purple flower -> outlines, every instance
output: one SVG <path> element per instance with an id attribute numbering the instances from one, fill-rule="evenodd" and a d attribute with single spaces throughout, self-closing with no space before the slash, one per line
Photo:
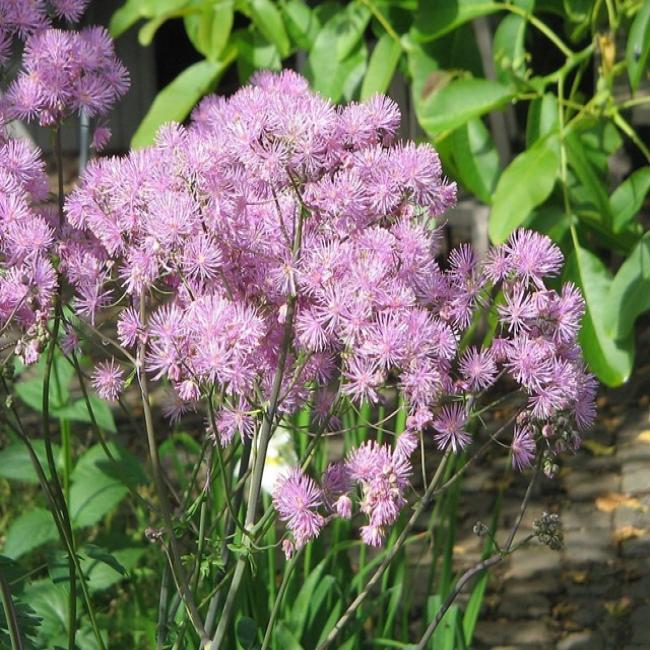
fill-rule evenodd
<path id="1" fill-rule="evenodd" d="M 318 508 L 323 505 L 323 495 L 321 490 L 313 480 L 303 474 L 299 468 L 294 468 L 288 476 L 279 479 L 274 490 L 273 497 L 274 506 L 283 522 L 285 522 L 295 538 L 295 548 L 300 549 L 308 542 L 317 537 L 324 523 L 324 518 L 318 512 Z"/>
<path id="2" fill-rule="evenodd" d="M 469 390 L 474 392 L 482 390 L 493 384 L 496 378 L 497 372 L 496 364 L 492 356 L 491 350 L 482 350 L 472 347 L 466 351 L 460 361 L 459 368 Z"/>
<path id="3" fill-rule="evenodd" d="M 525 426 L 519 426 L 515 426 L 513 439 L 511 444 L 512 460 L 513 469 L 519 471 L 530 467 L 535 457 L 536 447 L 534 438 L 529 428 Z"/>
<path id="4" fill-rule="evenodd" d="M 508 253 L 511 267 L 519 277 L 527 281 L 532 281 L 538 286 L 543 287 L 543 277 L 557 275 L 562 268 L 563 256 L 559 248 L 546 236 L 526 229 L 518 229 L 510 237 L 504 248 Z"/>
<path id="5" fill-rule="evenodd" d="M 124 383 L 124 372 L 112 357 L 109 361 L 100 362 L 96 365 L 92 375 L 92 384 L 98 395 L 103 399 L 111 401 L 116 401 L 123 389 Z"/>
<path id="6" fill-rule="evenodd" d="M 467 422 L 467 414 L 463 405 L 458 403 L 454 403 L 443 406 L 433 420 L 432 423 L 437 432 L 433 437 L 439 449 L 444 450 L 451 448 L 454 453 L 458 453 L 468 445 L 471 440 L 471 436 L 465 429 Z"/>

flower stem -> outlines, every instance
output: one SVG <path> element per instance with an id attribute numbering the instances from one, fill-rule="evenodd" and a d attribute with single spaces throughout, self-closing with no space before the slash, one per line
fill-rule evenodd
<path id="1" fill-rule="evenodd" d="M 54 488 L 55 506 L 58 506 L 69 544 L 68 557 L 69 581 L 68 626 L 68 650 L 75 650 L 76 624 L 77 580 L 74 557 L 76 553 L 75 542 L 66 502 L 66 498 L 59 479 L 53 454 L 50 427 L 50 384 L 54 363 L 54 359 L 60 326 L 62 309 L 61 302 L 61 279 L 59 274 L 58 290 L 56 294 L 54 309 L 54 320 L 49 345 L 47 351 L 45 371 L 43 379 L 43 396 L 42 408 L 44 440 L 51 481 Z M 54 133 L 56 162 L 57 166 L 59 227 L 63 225 L 64 217 L 63 209 L 64 201 L 61 137 L 61 131 L 58 127 Z M 64 432 L 62 427 L 62 435 L 66 457 L 65 462 L 66 475 L 70 469 L 68 465 L 69 460 L 69 432 Z"/>
<path id="2" fill-rule="evenodd" d="M 13 602 L 9 586 L 2 571 L 0 569 L 0 596 L 2 600 L 3 608 L 11 643 L 12 650 L 23 650 L 23 644 L 20 634 L 16 612 Z"/>
<path id="3" fill-rule="evenodd" d="M 437 613 L 434 619 L 429 625 L 416 647 L 416 650 L 424 650 L 447 611 L 472 577 L 478 573 L 486 570 L 502 561 L 513 552 L 513 544 L 515 536 L 520 526 L 529 501 L 532 494 L 532 490 L 539 472 L 539 463 L 529 483 L 526 493 L 522 502 L 518 516 L 511 530 L 503 550 L 479 562 L 465 572 L 458 580 L 454 588 L 445 601 Z"/>
<path id="4" fill-rule="evenodd" d="M 293 319 L 295 308 L 295 297 L 290 297 L 288 303 L 283 340 L 273 381 L 269 405 L 260 428 L 259 441 L 255 454 L 251 484 L 248 497 L 244 529 L 250 533 L 253 528 L 257 514 L 257 506 L 260 493 L 265 461 L 269 442 L 274 429 L 273 424 L 275 420 L 289 347 L 292 341 Z M 238 558 L 234 573 L 215 635 L 210 646 L 211 650 L 218 650 L 225 639 L 226 630 L 232 617 L 235 601 L 239 590 L 246 566 L 246 554 L 242 553 Z M 243 539 L 243 543 L 246 548 L 251 548 L 251 537 L 246 535 Z"/>
<path id="5" fill-rule="evenodd" d="M 395 543 L 390 549 L 382 562 L 368 582 L 362 592 L 357 596 L 337 622 L 324 641 L 318 645 L 316 650 L 324 650 L 331 646 L 352 616 L 367 597 L 374 586 L 381 578 L 404 544 L 417 521 L 428 505 L 439 481 L 442 477 L 451 452 L 447 451 L 443 457 L 427 489 Z"/>
<path id="6" fill-rule="evenodd" d="M 187 611 L 194 627 L 202 642 L 208 640 L 202 621 L 190 590 L 187 576 L 183 567 L 174 528 L 164 480 L 162 474 L 162 469 L 155 437 L 155 431 L 149 396 L 148 383 L 144 367 L 139 367 L 138 376 L 141 392 L 147 438 L 154 479 L 164 526 L 169 542 L 169 561 L 171 570 Z M 144 364 L 145 343 L 140 342 L 138 355 L 141 364 Z M 144 322 L 145 301 L 143 299 L 141 304 L 142 320 Z"/>

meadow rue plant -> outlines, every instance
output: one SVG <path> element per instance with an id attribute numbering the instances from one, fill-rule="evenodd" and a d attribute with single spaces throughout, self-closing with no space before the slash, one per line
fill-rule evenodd
<path id="1" fill-rule="evenodd" d="M 59 247 L 62 269 L 74 289 L 76 312 L 94 323 L 104 308 L 119 303 L 118 329 L 119 343 L 137 355 L 145 373 L 172 386 L 170 417 L 176 419 L 218 393 L 208 430 L 215 429 L 220 445 L 254 433 L 254 411 L 267 402 L 278 417 L 292 413 L 336 383 L 339 396 L 377 404 L 387 383 L 398 387 L 407 399 L 410 414 L 408 434 L 429 430 L 438 448 L 458 453 L 471 443 L 469 397 L 484 392 L 506 374 L 529 400 L 513 444 L 513 463 L 520 469 L 532 463 L 540 428 L 561 418 L 572 447 L 593 418 L 594 380 L 584 367 L 576 339 L 584 304 L 571 283 L 558 293 L 545 287 L 544 277 L 557 275 L 563 262 L 559 249 L 545 236 L 519 229 L 482 264 L 467 245 L 452 251 L 443 267 L 437 260 L 441 237 L 435 221 L 455 199 L 455 186 L 444 179 L 436 153 L 430 146 L 396 142 L 399 112 L 393 101 L 377 95 L 367 102 L 338 108 L 309 90 L 303 78 L 288 70 L 280 74 L 261 73 L 229 99 L 207 98 L 197 109 L 189 127 L 165 126 L 153 147 L 121 157 L 94 160 L 65 204 L 71 237 Z M 359 509 L 370 518 L 362 539 L 373 545 L 381 544 L 404 503 L 410 468 L 408 452 L 368 443 L 343 462 L 349 485 L 359 484 Z M 319 534 L 326 517 L 337 513 L 313 479 L 294 475 L 279 483 L 274 500 L 299 546 Z M 504 296 L 497 309 L 500 326 L 490 347 L 461 350 L 459 344 L 477 309 L 484 308 L 499 290 Z M 115 393 L 119 370 L 112 364 L 99 369 L 94 379 L 107 395 Z"/>
<path id="2" fill-rule="evenodd" d="M 520 397 L 512 439 L 503 444 L 516 471 L 538 464 L 552 476 L 559 452 L 578 447 L 582 433 L 593 422 L 596 382 L 585 367 L 576 339 L 583 311 L 583 299 L 572 284 L 551 290 L 544 279 L 557 276 L 563 263 L 561 251 L 546 236 L 520 229 L 481 261 L 466 244 L 442 256 L 441 218 L 455 200 L 457 188 L 444 177 L 434 148 L 398 141 L 400 114 L 395 102 L 381 95 L 340 107 L 311 91 L 302 76 L 286 71 L 257 73 L 249 84 L 228 98 L 208 97 L 197 107 L 188 126 L 170 124 L 161 129 L 153 146 L 123 156 L 93 159 L 59 215 L 47 206 L 47 183 L 41 159 L 24 144 L 4 138 L 0 143 L 0 205 L 2 266 L 0 278 L 0 325 L 16 333 L 15 352 L 26 362 L 34 362 L 45 344 L 58 341 L 47 319 L 62 320 L 67 328 L 60 348 L 76 363 L 73 352 L 97 332 L 115 355 L 95 362 L 91 383 L 100 397 L 116 401 L 134 378 L 139 386 L 172 572 L 198 637 L 219 649 L 229 633 L 235 602 L 261 520 L 257 513 L 269 440 L 299 410 L 311 408 L 310 449 L 337 426 L 346 405 L 384 408 L 398 391 L 405 403 L 406 429 L 393 441 L 364 440 L 318 473 L 307 461 L 279 477 L 273 490 L 272 505 L 288 531 L 281 547 L 289 560 L 325 531 L 333 519 L 353 520 L 357 535 L 367 546 L 380 547 L 412 497 L 413 453 L 427 436 L 446 458 L 472 449 L 486 394 L 499 382 Z M 165 391 L 164 414 L 173 424 L 198 411 L 205 418 L 204 437 L 218 450 L 244 443 L 239 468 L 240 483 L 249 475 L 242 541 L 214 636 L 198 610 L 180 555 L 160 469 L 149 394 L 159 384 Z M 44 3 L 32 3 L 29 16 L 9 2 L 0 3 L 0 29 L 5 38 L 26 38 L 22 71 L 4 96 L 3 113 L 55 128 L 76 111 L 101 117 L 126 90 L 128 77 L 103 30 L 62 31 L 49 26 Z M 469 346 L 478 314 L 489 311 L 495 318 L 494 335 L 481 346 Z M 85 2 L 52 2 L 53 11 L 67 19 L 78 19 Z M 354 601 L 320 648 L 332 642 L 359 603 Z M 441 475 L 438 471 L 415 511 L 425 508 Z M 54 305 L 64 295 L 69 316 Z"/>

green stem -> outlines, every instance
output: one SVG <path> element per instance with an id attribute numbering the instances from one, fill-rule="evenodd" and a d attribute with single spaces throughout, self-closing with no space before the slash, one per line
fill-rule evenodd
<path id="1" fill-rule="evenodd" d="M 104 453 L 112 464 L 118 476 L 122 477 L 122 484 L 126 486 L 133 498 L 149 512 L 155 512 L 155 508 L 137 492 L 129 480 L 123 476 L 123 466 L 115 457 L 108 446 L 105 436 L 98 424 L 96 418 L 86 385 L 84 375 L 76 355 L 73 350 L 70 357 L 78 379 L 83 399 L 91 421 L 91 427 L 94 433 L 97 437 Z"/>
<path id="2" fill-rule="evenodd" d="M 370 579 L 361 593 L 356 597 L 336 623 L 334 627 L 323 642 L 319 644 L 316 650 L 324 650 L 331 646 L 349 620 L 366 598 L 374 586 L 380 579 L 402 547 L 416 523 L 428 505 L 438 483 L 444 472 L 445 467 L 450 456 L 450 451 L 447 451 L 441 461 L 429 486 L 394 544 L 387 553 L 383 561 Z"/>
<path id="3" fill-rule="evenodd" d="M 488 569 L 502 561 L 515 550 L 513 546 L 514 538 L 522 522 L 541 465 L 541 455 L 536 469 L 529 483 L 516 520 L 510 532 L 503 551 L 488 558 L 482 560 L 466 571 L 459 579 L 454 588 L 438 611 L 435 618 L 428 627 L 417 645 L 415 650 L 424 650 L 447 611 L 462 591 L 464 587 L 473 576 Z"/>
<path id="4" fill-rule="evenodd" d="M 165 484 L 163 479 L 159 453 L 155 437 L 155 431 L 149 396 L 148 380 L 144 368 L 140 368 L 138 374 L 145 420 L 145 425 L 151 463 L 164 526 L 168 539 L 170 568 L 190 618 L 195 629 L 202 641 L 206 641 L 207 637 L 197 609 L 190 590 L 186 573 L 183 567 L 176 537 L 174 530 L 172 517 Z M 144 363 L 145 353 L 145 343 L 140 341 L 138 355 L 140 359 Z M 141 303 L 141 321 L 145 323 L 145 299 Z"/>
<path id="5" fill-rule="evenodd" d="M 650 164 L 650 151 L 638 135 L 634 129 L 620 114 L 616 108 L 613 110 L 613 118 L 615 123 L 636 146 L 641 152 Z"/>
<path id="6" fill-rule="evenodd" d="M 244 527 L 247 532 L 252 533 L 257 515 L 257 508 L 266 457 L 270 439 L 274 431 L 274 424 L 277 413 L 287 357 L 292 343 L 293 322 L 297 297 L 294 293 L 288 297 L 283 336 L 271 390 L 268 409 L 265 413 L 259 433 L 259 444 L 254 448 L 255 455 Z M 248 560 L 245 552 L 238 557 L 235 569 L 218 626 L 210 646 L 211 650 L 218 650 L 222 645 L 234 611 L 235 600 L 239 591 Z M 292 254 L 295 261 L 299 258 L 301 247 L 303 221 L 306 213 L 299 190 L 294 182 L 294 188 L 301 204 L 300 214 L 295 228 Z M 252 539 L 248 535 L 243 541 L 245 548 L 251 549 Z"/>
<path id="7" fill-rule="evenodd" d="M 48 464 L 55 495 L 70 545 L 68 556 L 69 580 L 68 633 L 68 650 L 74 650 L 77 624 L 76 615 L 77 585 L 75 563 L 76 551 L 74 538 L 65 496 L 59 479 L 53 454 L 50 424 L 50 382 L 53 369 L 55 352 L 57 344 L 62 312 L 61 299 L 61 278 L 59 274 L 59 281 L 54 308 L 54 321 L 47 353 L 45 372 L 43 380 L 43 398 L 42 407 L 44 439 Z M 64 217 L 63 209 L 64 201 L 61 135 L 60 127 L 55 130 L 55 153 L 57 164 L 59 227 L 63 225 Z M 69 447 L 69 438 L 66 445 Z"/>
<path id="8" fill-rule="evenodd" d="M 399 44 L 402 49 L 403 48 L 400 36 L 391 25 L 372 0 L 359 0 L 361 4 L 365 5 L 370 11 L 374 17 L 380 24 L 389 36 Z"/>
<path id="9" fill-rule="evenodd" d="M 15 424 L 8 420 L 7 422 L 25 445 L 36 473 L 40 485 L 46 496 L 60 537 L 66 548 L 69 558 L 72 558 L 76 572 L 79 576 L 84 601 L 99 650 L 106 650 L 97 624 L 87 584 L 71 539 L 64 518 L 59 510 L 55 494 L 46 477 L 45 473 L 23 426 L 15 406 L 11 405 L 9 408 L 15 420 Z M 6 381 L 2 379 L 4 389 L 8 396 L 10 395 Z"/>
<path id="10" fill-rule="evenodd" d="M 271 641 L 271 637 L 272 631 L 289 583 L 290 578 L 297 565 L 297 561 L 302 550 L 302 547 L 291 559 L 285 570 L 281 585 L 276 596 L 265 632 L 262 645 L 260 650 L 267 650 Z"/>
<path id="11" fill-rule="evenodd" d="M 0 570 L 0 595 L 2 599 L 4 613 L 10 638 L 12 650 L 23 650 L 23 645 L 19 629 L 16 611 L 14 606 L 10 589 L 2 570 Z"/>
<path id="12" fill-rule="evenodd" d="M 170 571 L 168 562 L 164 564 L 159 597 L 158 616 L 158 620 L 156 632 L 156 650 L 162 650 L 165 641 L 167 630 L 167 621 L 168 607 L 169 589 Z"/>
<path id="13" fill-rule="evenodd" d="M 529 22 L 543 34 L 568 58 L 573 57 L 574 53 L 571 49 L 567 47 L 559 37 L 545 24 L 528 11 L 514 4 L 498 4 L 499 8 L 511 12 L 520 16 Z"/>
<path id="14" fill-rule="evenodd" d="M 292 336 L 293 319 L 295 307 L 295 298 L 290 298 L 286 316 L 284 336 L 273 382 L 268 411 L 265 415 L 259 432 L 259 443 L 256 449 L 244 528 L 251 534 L 255 522 L 265 461 L 276 415 L 284 371 Z M 246 554 L 242 553 L 237 560 L 233 577 L 226 599 L 221 617 L 211 645 L 211 650 L 218 650 L 225 639 L 226 630 L 232 616 L 236 597 L 238 593 L 246 566 Z M 250 537 L 244 537 L 244 545 L 248 548 L 252 547 Z"/>

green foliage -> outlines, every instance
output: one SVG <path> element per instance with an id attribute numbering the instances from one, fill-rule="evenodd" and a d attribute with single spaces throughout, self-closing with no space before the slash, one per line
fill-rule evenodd
<path id="1" fill-rule="evenodd" d="M 635 17 L 630 28 L 629 35 L 626 46 L 626 58 L 627 70 L 631 87 L 633 91 L 637 90 L 640 82 L 648 64 L 648 60 L 650 56 L 650 0 L 644 0 L 642 4 L 641 8 Z"/>
<path id="2" fill-rule="evenodd" d="M 467 122 L 503 106 L 512 99 L 512 91 L 507 87 L 497 82 L 486 79 L 470 78 L 449 81 L 437 89 L 416 105 L 417 112 L 419 121 L 422 127 L 432 139 L 436 138 L 463 125 Z"/>
<path id="3" fill-rule="evenodd" d="M 205 60 L 191 66 L 184 71 L 158 94 L 145 118 L 134 135 L 132 141 L 132 147 L 137 148 L 151 144 L 159 127 L 167 121 L 183 121 L 201 97 L 215 87 L 219 79 L 233 58 L 232 53 L 222 61 Z"/>
<path id="4" fill-rule="evenodd" d="M 517 227 L 524 224 L 533 209 L 545 201 L 551 193 L 555 184 L 560 161 L 558 133 L 552 132 L 534 142 L 533 146 L 517 156 L 501 175 L 497 184 L 493 199 L 489 225 L 490 238 L 495 243 L 503 243 Z"/>
<path id="5" fill-rule="evenodd" d="M 73 366 L 57 351 L 54 356 L 52 370 L 52 377 L 49 388 L 49 414 L 52 419 L 62 419 L 78 422 L 90 423 L 92 419 L 84 398 L 72 398 L 70 387 L 75 372 Z M 43 413 L 43 379 L 46 363 L 45 355 L 42 355 L 40 360 L 36 367 L 35 372 L 26 372 L 24 368 L 17 369 L 22 379 L 13 386 L 17 395 L 25 404 L 38 413 Z M 116 433 L 115 421 L 111 410 L 106 403 L 95 395 L 89 394 L 89 400 L 97 425 L 106 432 Z M 42 443 L 36 442 L 36 449 L 42 449 Z"/>

